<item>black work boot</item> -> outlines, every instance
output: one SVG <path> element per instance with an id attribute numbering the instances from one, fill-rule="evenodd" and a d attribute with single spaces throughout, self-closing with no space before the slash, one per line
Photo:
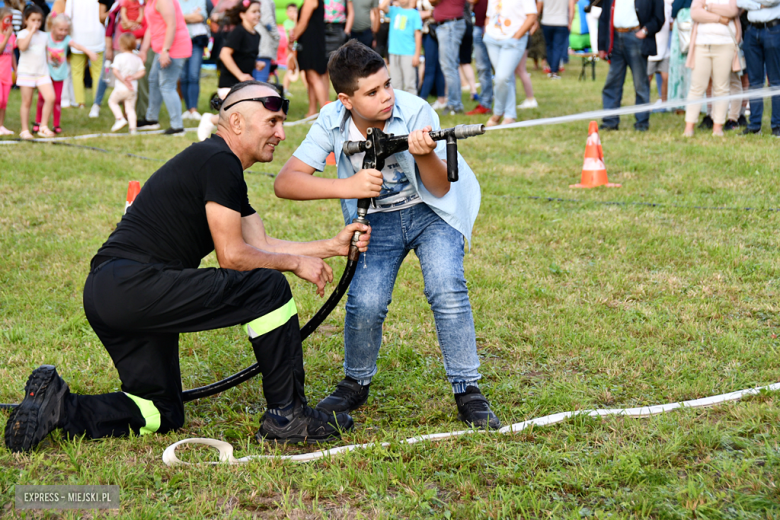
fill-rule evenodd
<path id="1" fill-rule="evenodd" d="M 316 409 L 329 414 L 345 412 L 348 413 L 353 411 L 365 404 L 368 398 L 370 385 L 361 385 L 352 378 L 347 377 L 338 383 L 335 391 L 330 395 L 322 400 L 317 404 Z"/>
<path id="2" fill-rule="evenodd" d="M 274 441 L 278 443 L 289 444 L 306 443 L 311 444 L 334 441 L 341 439 L 341 432 L 353 429 L 354 423 L 351 417 L 345 413 L 335 415 L 323 413 L 308 406 L 298 404 L 293 409 L 289 416 L 283 417 L 266 412 L 263 416 L 260 427 L 255 436 L 259 442 L 268 441 Z"/>
<path id="3" fill-rule="evenodd" d="M 21 404 L 13 410 L 8 420 L 5 431 L 5 445 L 11 452 L 24 452 L 32 450 L 38 444 L 52 431 L 59 427 L 64 413 L 65 402 L 64 398 L 69 391 L 69 387 L 56 372 L 56 368 L 52 365 L 42 365 L 33 371 L 27 381 L 25 388 L 25 396 Z"/>
<path id="4" fill-rule="evenodd" d="M 501 428 L 501 423 L 495 414 L 493 413 L 487 400 L 478 387 L 468 386 L 465 393 L 454 394 L 458 410 L 458 419 L 462 421 L 472 428 L 498 429 Z"/>

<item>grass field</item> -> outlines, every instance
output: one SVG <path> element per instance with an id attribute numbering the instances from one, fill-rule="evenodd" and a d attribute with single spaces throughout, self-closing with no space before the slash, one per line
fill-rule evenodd
<path id="1" fill-rule="evenodd" d="M 621 189 L 569 190 L 580 176 L 588 122 L 491 133 L 461 143 L 460 150 L 476 172 L 484 193 L 466 269 L 482 361 L 482 387 L 504 425 L 567 410 L 650 405 L 705 397 L 780 381 L 780 263 L 778 256 L 780 141 L 766 135 L 682 138 L 682 116 L 653 114 L 649 133 L 631 131 L 632 118 L 622 120 L 621 131 L 601 134 L 610 180 L 624 185 Z M 396 441 L 413 435 L 462 429 L 445 376 L 417 259 L 411 254 L 402 266 L 385 326 L 384 344 L 368 404 L 354 415 L 358 426 L 342 443 L 388 441 L 393 444 L 307 464 L 266 461 L 231 467 L 166 467 L 160 460 L 165 446 L 188 437 L 213 437 L 233 443 L 237 455 L 304 452 L 310 448 L 272 449 L 253 440 L 264 405 L 259 378 L 215 397 L 186 405 L 187 422 L 181 432 L 124 439 L 65 440 L 55 433 L 30 455 L 14 455 L 0 448 L 0 516 L 68 518 L 104 516 L 135 518 L 422 518 L 780 518 L 780 394 L 770 392 L 712 409 L 681 410 L 647 419 L 582 418 L 513 435 L 477 435 L 408 447 Z M 75 393 L 117 392 L 120 384 L 110 360 L 83 316 L 81 294 L 90 259 L 121 218 L 128 180 L 146 180 L 161 163 L 121 155 L 130 152 L 164 161 L 195 139 L 190 132 L 184 137 L 145 136 L 90 139 L 71 143 L 99 147 L 112 153 L 47 144 L 0 145 L 0 402 L 19 402 L 28 373 L 41 363 L 55 364 Z M 272 235 L 289 240 L 315 239 L 334 234 L 343 225 L 337 201 L 293 202 L 276 199 L 268 173 L 276 173 L 304 136 L 308 126 L 290 127 L 273 163 L 254 165 L 246 176 L 252 202 Z M 183 387 L 190 388 L 218 380 L 254 362 L 245 334 L 237 328 L 181 336 Z M 122 504 L 119 512 L 14 511 L 14 486 L 18 484 L 119 484 Z M 599 109 L 606 66 L 599 65 L 597 82 L 577 82 L 574 61 L 561 82 L 533 73 L 540 109 L 519 114 L 528 119 Z M 341 379 L 343 304 L 304 345 L 308 396 L 316 403 Z M 86 111 L 64 110 L 63 128 L 70 134 L 108 130 L 113 118 L 105 106 L 99 120 L 86 119 Z M 308 319 L 321 304 L 310 285 L 288 275 L 302 320 Z M 304 93 L 297 84 L 290 116 L 294 121 L 305 115 Z M 211 450 L 197 448 L 179 451 L 185 460 L 217 460 Z M 13 91 L 7 126 L 18 130 L 18 91 Z M 203 81 L 202 110 L 216 81 L 210 76 Z M 442 126 L 482 119 L 447 116 Z M 330 261 L 339 276 L 344 260 Z M 633 103 L 633 89 L 627 84 L 626 103 Z M 217 265 L 212 253 L 201 265 Z"/>

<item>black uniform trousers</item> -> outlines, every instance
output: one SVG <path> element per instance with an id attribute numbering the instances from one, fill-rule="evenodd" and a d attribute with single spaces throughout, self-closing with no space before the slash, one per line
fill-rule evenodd
<path id="1" fill-rule="evenodd" d="M 113 360 L 122 383 L 121 392 L 98 395 L 68 394 L 62 426 L 66 433 L 94 438 L 126 435 L 132 430 L 137 433 L 166 432 L 181 427 L 184 422 L 178 343 L 179 333 L 216 329 L 246 323 L 251 342 L 263 376 L 263 390 L 268 407 L 282 407 L 294 402 L 305 402 L 303 358 L 298 320 L 289 285 L 282 274 L 274 270 L 260 269 L 244 272 L 215 268 L 187 269 L 164 263 L 142 263 L 127 259 L 96 257 L 84 288 L 83 300 L 87 319 Z"/>

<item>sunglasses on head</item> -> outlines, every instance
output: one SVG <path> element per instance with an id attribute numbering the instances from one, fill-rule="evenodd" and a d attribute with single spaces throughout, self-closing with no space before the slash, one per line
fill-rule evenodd
<path id="1" fill-rule="evenodd" d="M 226 112 L 228 110 L 237 104 L 246 101 L 260 102 L 268 110 L 272 112 L 277 112 L 281 109 L 286 116 L 289 110 L 290 100 L 277 96 L 265 96 L 267 97 L 248 98 L 237 101 L 223 108 Z"/>

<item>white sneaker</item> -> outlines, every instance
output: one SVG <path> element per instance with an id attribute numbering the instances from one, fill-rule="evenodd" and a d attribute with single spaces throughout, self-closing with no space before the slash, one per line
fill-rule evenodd
<path id="1" fill-rule="evenodd" d="M 201 114 L 196 111 L 192 112 L 188 111 L 187 112 L 189 115 L 189 119 L 195 121 L 200 121 L 201 117 L 202 117 Z"/>
<path id="2" fill-rule="evenodd" d="M 438 99 L 433 103 L 432 102 L 431 106 L 433 110 L 438 110 L 442 109 L 446 107 L 446 103 L 440 103 Z"/>
<path id="3" fill-rule="evenodd" d="M 96 104 L 93 104 L 90 110 L 88 117 L 91 118 L 98 118 L 99 116 L 100 110 L 100 106 Z"/>
<path id="4" fill-rule="evenodd" d="M 127 120 L 123 118 L 123 119 L 116 120 L 114 124 L 111 128 L 111 132 L 115 132 L 119 130 L 128 124 Z"/>
<path id="5" fill-rule="evenodd" d="M 211 114 L 206 113 L 202 116 L 199 123 L 197 133 L 199 141 L 204 141 L 209 137 L 216 127 L 212 121 Z"/>
<path id="6" fill-rule="evenodd" d="M 182 112 L 182 116 L 181 117 L 183 121 L 185 120 L 189 120 L 190 118 L 190 112 L 185 110 L 185 111 Z"/>
<path id="7" fill-rule="evenodd" d="M 526 98 L 522 103 L 517 105 L 517 108 L 522 109 L 530 109 L 537 108 L 538 106 L 538 102 L 533 98 L 530 99 Z"/>

